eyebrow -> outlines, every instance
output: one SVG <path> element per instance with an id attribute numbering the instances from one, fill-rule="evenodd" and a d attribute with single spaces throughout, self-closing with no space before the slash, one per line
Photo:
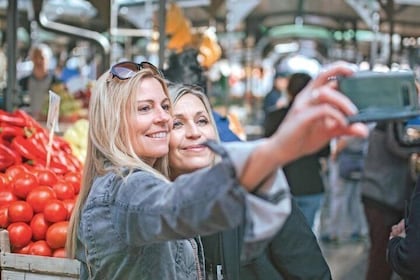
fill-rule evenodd
<path id="1" fill-rule="evenodd" d="M 136 101 L 137 102 L 144 102 L 152 103 L 156 102 L 152 99 L 141 99 Z M 169 102 L 169 98 L 165 98 L 159 103 L 168 102 Z"/>
<path id="2" fill-rule="evenodd" d="M 193 116 L 195 117 L 201 115 L 203 115 L 207 113 L 207 111 L 203 110 L 204 111 L 199 111 Z M 183 113 L 177 113 L 179 114 L 174 114 L 174 117 L 182 118 L 186 118 L 184 116 L 186 115 Z"/>

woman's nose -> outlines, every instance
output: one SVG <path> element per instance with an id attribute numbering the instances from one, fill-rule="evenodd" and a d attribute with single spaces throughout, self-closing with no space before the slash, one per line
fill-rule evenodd
<path id="1" fill-rule="evenodd" d="M 199 138 L 201 135 L 200 131 L 196 125 L 194 124 L 189 124 L 186 130 L 186 137 L 189 138 Z"/>
<path id="2" fill-rule="evenodd" d="M 159 108 L 156 117 L 156 121 L 159 122 L 164 122 L 166 123 L 170 121 L 171 117 L 171 116 L 168 111 L 167 111 L 162 108 Z"/>

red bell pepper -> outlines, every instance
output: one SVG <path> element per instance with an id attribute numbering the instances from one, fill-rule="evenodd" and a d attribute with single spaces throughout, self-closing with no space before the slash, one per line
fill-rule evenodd
<path id="1" fill-rule="evenodd" d="M 71 162 L 74 167 L 75 167 L 76 171 L 81 171 L 83 168 L 83 166 L 81 162 L 75 155 L 71 154 L 66 154 L 67 159 Z"/>
<path id="2" fill-rule="evenodd" d="M 46 147 L 48 146 L 49 140 L 49 135 L 47 131 L 47 130 L 44 129 L 43 131 L 38 130 L 35 136 L 36 137 L 37 137 L 39 142 L 41 143 Z M 58 136 L 54 136 L 53 138 L 52 145 L 52 150 L 55 151 L 60 150 L 60 144 L 54 139 Z"/>
<path id="3" fill-rule="evenodd" d="M 0 126 L 0 138 L 7 140 L 9 140 L 14 137 L 19 135 L 23 135 L 24 133 L 24 129 L 21 127 L 12 125 L 5 123 L 1 123 Z"/>
<path id="4" fill-rule="evenodd" d="M 82 163 L 71 153 L 65 153 L 67 152 L 61 150 L 54 153 L 53 160 L 60 163 L 65 165 L 66 167 L 67 165 L 68 170 L 72 172 L 77 172 L 81 170 L 82 170 Z"/>
<path id="5" fill-rule="evenodd" d="M 14 111 L 14 113 L 15 115 L 23 119 L 25 123 L 25 126 L 32 127 L 34 127 L 38 129 L 44 129 L 35 119 L 22 109 L 18 109 Z"/>
<path id="6" fill-rule="evenodd" d="M 35 128 L 30 128 L 24 127 L 26 137 L 26 141 L 28 141 L 27 145 L 32 149 L 36 150 L 36 155 L 40 158 L 44 160 L 46 160 L 47 154 L 47 144 L 45 144 L 42 140 L 41 136 L 44 132 Z"/>
<path id="7" fill-rule="evenodd" d="M 14 138 L 13 139 L 11 143 L 11 148 L 15 150 L 17 152 L 24 158 L 33 160 L 39 158 L 38 153 L 40 152 L 35 150 L 37 149 L 26 139 L 22 136 L 18 136 Z"/>
<path id="8" fill-rule="evenodd" d="M 14 164 L 14 160 L 5 154 L 0 153 L 0 171 L 2 171 L 2 172 L 8 168 L 10 166 Z"/>
<path id="9" fill-rule="evenodd" d="M 20 155 L 18 154 L 3 143 L 0 143 L 0 170 L 3 170 L 10 166 L 14 164 L 18 164 L 22 162 Z"/>
<path id="10" fill-rule="evenodd" d="M 70 145 L 67 141 L 62 138 L 58 136 L 55 136 L 54 139 L 54 141 L 59 148 L 59 150 L 61 150 L 69 154 L 73 153 L 72 152 L 72 149 Z"/>
<path id="11" fill-rule="evenodd" d="M 12 125 L 23 127 L 27 124 L 26 123 L 25 119 L 21 116 L 11 113 L 8 112 L 0 109 L 0 122 L 3 122 Z"/>
<path id="12" fill-rule="evenodd" d="M 69 172 L 68 168 L 64 165 L 60 163 L 54 161 L 50 161 L 50 166 L 49 164 L 48 169 L 59 175 L 63 175 Z M 31 166 L 38 167 L 46 168 L 46 161 L 44 160 L 36 159 L 30 160 L 25 162 Z"/>

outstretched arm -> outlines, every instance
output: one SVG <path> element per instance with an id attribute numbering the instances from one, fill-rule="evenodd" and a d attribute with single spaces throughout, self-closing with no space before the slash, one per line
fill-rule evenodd
<path id="1" fill-rule="evenodd" d="M 276 168 L 305 155 L 313 153 L 317 151 L 324 146 L 333 138 L 342 135 L 350 135 L 362 137 L 366 137 L 368 130 L 366 125 L 360 123 L 350 124 L 347 121 L 346 116 L 354 114 L 358 111 L 353 103 L 345 96 L 337 91 L 337 85 L 335 81 L 331 81 L 331 78 L 338 76 L 346 76 L 350 75 L 354 72 L 346 65 L 338 65 L 322 73 L 305 88 L 296 98 L 288 113 L 276 132 L 254 151 L 248 161 L 245 167 L 245 171 L 240 177 L 240 183 L 250 191 L 272 172 Z"/>

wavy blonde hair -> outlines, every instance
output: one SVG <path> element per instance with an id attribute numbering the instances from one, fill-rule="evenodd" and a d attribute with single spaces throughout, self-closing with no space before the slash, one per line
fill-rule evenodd
<path id="1" fill-rule="evenodd" d="M 120 80 L 117 78 L 112 78 L 109 72 L 104 73 L 97 81 L 92 91 L 89 108 L 89 133 L 87 150 L 82 179 L 82 187 L 69 223 L 68 235 L 66 245 L 67 254 L 70 259 L 75 257 L 77 242 L 77 235 L 82 209 L 90 191 L 93 182 L 96 177 L 101 176 L 109 172 L 114 172 L 124 178 L 123 172 L 128 169 L 130 174 L 134 169 L 141 169 L 147 171 L 164 180 L 168 181 L 168 155 L 158 158 L 153 166 L 148 165 L 135 153 L 130 135 L 130 119 L 132 119 L 136 111 L 136 91 L 142 81 L 146 78 L 154 78 L 161 84 L 166 96 L 169 98 L 169 93 L 164 79 L 159 75 L 153 72 L 149 69 L 142 69 L 131 78 L 127 80 Z"/>

